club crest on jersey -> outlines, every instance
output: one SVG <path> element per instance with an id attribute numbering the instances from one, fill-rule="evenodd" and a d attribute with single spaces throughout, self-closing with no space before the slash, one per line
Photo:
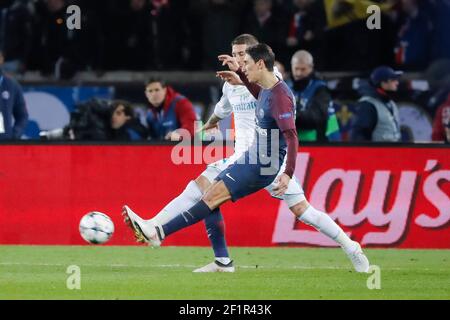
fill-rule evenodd
<path id="1" fill-rule="evenodd" d="M 7 91 L 3 91 L 2 94 L 1 93 L 3 99 L 5 100 L 9 100 L 10 96 L 10 93 Z"/>
<path id="2" fill-rule="evenodd" d="M 258 112 L 258 116 L 261 118 L 264 118 L 265 114 L 264 109 L 263 108 L 259 108 Z"/>

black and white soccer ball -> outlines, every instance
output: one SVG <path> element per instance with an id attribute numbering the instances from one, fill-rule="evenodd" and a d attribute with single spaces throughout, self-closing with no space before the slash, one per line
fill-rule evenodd
<path id="1" fill-rule="evenodd" d="M 91 244 L 103 244 L 110 240 L 114 232 L 114 224 L 110 218 L 110 217 L 103 213 L 99 212 L 90 212 L 83 217 L 80 222 L 79 227 L 80 234 L 82 238 L 86 241 Z"/>

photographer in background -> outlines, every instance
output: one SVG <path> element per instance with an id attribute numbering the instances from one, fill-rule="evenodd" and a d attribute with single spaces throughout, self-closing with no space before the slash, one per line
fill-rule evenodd
<path id="1" fill-rule="evenodd" d="M 20 139 L 28 123 L 28 114 L 21 86 L 13 79 L 3 73 L 2 68 L 4 60 L 3 54 L 0 50 L 0 140 L 16 140 Z"/>
<path id="2" fill-rule="evenodd" d="M 70 123 L 65 128 L 41 132 L 41 139 L 46 140 L 65 140 L 88 141 L 134 141 L 145 140 L 147 136 L 147 129 L 139 122 L 130 103 L 123 101 L 112 101 L 92 99 L 78 105 L 75 111 L 71 113 Z"/>
<path id="3" fill-rule="evenodd" d="M 141 124 L 139 120 L 136 116 L 132 107 L 131 104 L 125 101 L 115 101 L 112 105 L 112 112 L 110 125 L 109 140 L 116 141 L 136 141 L 145 140 L 147 136 L 147 129 Z"/>

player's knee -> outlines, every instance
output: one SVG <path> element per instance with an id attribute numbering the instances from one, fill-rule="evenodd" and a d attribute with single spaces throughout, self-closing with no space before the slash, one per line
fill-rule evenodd
<path id="1" fill-rule="evenodd" d="M 301 218 L 306 211 L 307 211 L 310 206 L 310 205 L 307 200 L 303 200 L 290 208 L 290 209 L 297 218 Z"/>
<path id="2" fill-rule="evenodd" d="M 230 193 L 229 192 L 225 185 L 222 181 L 221 181 L 212 185 L 212 186 L 205 194 L 202 199 L 211 209 L 215 209 L 217 208 L 224 203 L 231 199 Z"/>
<path id="3" fill-rule="evenodd" d="M 202 193 L 205 194 L 206 191 L 211 187 L 211 183 L 210 182 L 207 178 L 203 176 L 199 176 L 195 181 L 195 182 Z"/>

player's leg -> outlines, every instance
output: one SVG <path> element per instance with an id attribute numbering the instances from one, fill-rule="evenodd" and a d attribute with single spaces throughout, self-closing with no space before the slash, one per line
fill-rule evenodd
<path id="1" fill-rule="evenodd" d="M 193 271 L 196 273 L 227 272 L 234 272 L 235 270 L 233 263 L 230 257 L 225 237 L 225 225 L 222 213 L 220 211 L 220 207 L 214 211 L 214 213 L 206 217 L 204 221 L 207 235 L 213 249 L 215 258 L 213 262 Z M 217 178 L 218 174 L 226 169 L 237 160 L 240 156 L 235 153 L 232 157 L 218 162 L 208 167 L 206 171 L 202 175 L 212 182 Z"/>
<path id="2" fill-rule="evenodd" d="M 163 225 L 167 223 L 190 208 L 196 203 L 200 201 L 203 195 L 211 186 L 218 174 L 227 168 L 231 164 L 237 160 L 238 155 L 234 154 L 231 158 L 222 160 L 208 166 L 206 170 L 193 182 L 190 183 L 184 192 L 165 207 L 153 220 L 155 225 Z M 193 272 L 234 272 L 234 268 L 229 253 L 226 243 L 225 234 L 225 224 L 222 214 L 218 208 L 212 214 L 207 216 L 204 221 L 208 237 L 214 252 L 215 260 L 214 262 L 196 270 Z"/>
<path id="3" fill-rule="evenodd" d="M 214 211 L 220 207 L 224 203 L 231 200 L 231 195 L 223 181 L 216 181 L 208 190 L 200 201 L 192 207 L 170 221 L 168 223 L 161 225 L 161 232 L 160 236 L 164 238 L 198 222 L 204 219 L 208 216 L 214 214 Z"/>
<path id="4" fill-rule="evenodd" d="M 168 236 L 180 230 L 197 223 L 213 213 L 220 205 L 231 199 L 230 193 L 222 181 L 218 182 L 215 182 L 206 193 L 202 200 L 197 203 L 192 207 L 174 218 L 165 224 L 161 225 L 156 224 L 153 220 L 143 220 L 126 205 L 123 209 L 123 214 L 130 227 L 134 230 L 135 236 L 155 247 L 159 247 L 164 239 Z"/>
<path id="5" fill-rule="evenodd" d="M 320 232 L 340 245 L 341 247 L 351 260 L 355 268 L 359 272 L 365 272 L 369 269 L 368 261 L 362 252 L 360 245 L 356 242 L 351 240 L 338 224 L 326 213 L 318 210 L 309 204 L 305 197 L 304 192 L 295 176 L 291 181 L 285 195 L 282 198 L 299 221 L 313 227 Z M 274 184 L 271 184 L 267 189 L 273 196 Z"/>
<path id="6" fill-rule="evenodd" d="M 164 224 L 171 220 L 185 211 L 191 207 L 201 199 L 206 190 L 212 185 L 206 176 L 200 175 L 195 181 L 191 181 L 186 187 L 184 191 L 177 197 L 164 207 L 152 220 L 158 224 Z"/>
<path id="7" fill-rule="evenodd" d="M 344 231 L 331 219 L 329 215 L 316 209 L 305 200 L 290 208 L 296 217 L 302 222 L 313 227 L 320 232 L 333 240 L 340 245 L 351 261 L 356 271 L 365 273 L 369 271 L 370 264 L 367 258 L 364 254 L 359 243 L 350 239 Z"/>
<path id="8" fill-rule="evenodd" d="M 180 230 L 196 223 L 210 215 L 223 204 L 229 200 L 236 201 L 254 193 L 266 187 L 272 181 L 276 178 L 276 174 L 272 175 L 261 175 L 261 165 L 247 165 L 235 163 L 219 174 L 212 186 L 207 191 L 201 201 L 191 208 L 165 225 L 161 226 L 161 231 L 159 235 L 162 239 Z M 243 159 L 248 160 L 248 154 L 244 154 Z"/>
<path id="9" fill-rule="evenodd" d="M 125 223 L 133 230 L 137 241 L 143 243 L 149 242 L 139 229 L 139 227 L 132 221 L 136 221 L 142 225 L 161 225 L 168 222 L 191 207 L 201 199 L 205 190 L 210 187 L 210 182 L 206 177 L 200 176 L 195 181 L 191 181 L 180 195 L 174 199 L 161 211 L 153 218 L 149 220 L 145 220 L 132 211 L 128 206 L 124 206 L 122 213 L 125 219 Z M 157 246 L 161 245 L 158 238 L 154 238 L 151 242 L 153 246 Z"/>
<path id="10" fill-rule="evenodd" d="M 230 257 L 225 237 L 225 225 L 222 214 L 218 208 L 212 214 L 206 217 L 204 221 L 206 226 L 207 234 L 214 252 L 215 258 L 213 262 L 193 271 L 196 273 L 228 272 L 234 272 L 235 270 L 233 263 Z"/>

